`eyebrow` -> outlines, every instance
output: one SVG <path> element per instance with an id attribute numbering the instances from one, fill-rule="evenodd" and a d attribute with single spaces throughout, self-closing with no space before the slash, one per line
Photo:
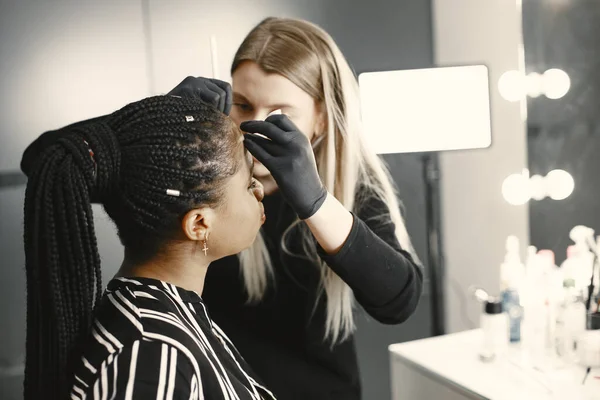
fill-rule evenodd
<path id="1" fill-rule="evenodd" d="M 277 109 L 286 108 L 294 108 L 294 106 L 290 104 L 286 103 L 278 103 L 273 105 L 269 105 L 267 108 Z M 251 103 L 245 96 L 237 92 L 233 92 L 233 98 L 238 101 L 242 101 L 247 103 Z"/>
<path id="2" fill-rule="evenodd" d="M 247 98 L 241 94 L 237 92 L 234 91 L 233 93 L 233 97 L 234 99 L 237 98 L 240 100 L 248 102 Z"/>
<path id="3" fill-rule="evenodd" d="M 254 161 L 254 159 L 249 151 L 247 151 L 247 153 L 249 156 L 249 167 L 250 173 L 249 182 L 251 182 L 253 177 Z"/>

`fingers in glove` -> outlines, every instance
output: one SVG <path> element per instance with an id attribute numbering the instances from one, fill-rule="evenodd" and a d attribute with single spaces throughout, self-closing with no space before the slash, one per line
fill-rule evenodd
<path id="1" fill-rule="evenodd" d="M 284 153 L 284 149 L 282 149 L 282 146 L 265 137 L 259 136 L 259 134 L 248 133 L 244 135 L 244 141 L 251 141 L 258 145 L 265 150 L 272 156 L 280 156 Z"/>
<path id="2" fill-rule="evenodd" d="M 201 99 L 201 101 L 216 108 L 218 108 L 219 102 L 219 97 L 218 93 L 208 90 L 204 87 L 205 88 L 196 88 L 195 91 L 195 95 Z"/>
<path id="3" fill-rule="evenodd" d="M 206 86 L 208 90 L 217 94 L 217 104 L 215 105 L 220 111 L 224 111 L 225 104 L 226 98 L 226 92 L 222 88 L 211 81 L 206 81 Z"/>
<path id="4" fill-rule="evenodd" d="M 276 114 L 268 116 L 265 121 L 273 124 L 281 129 L 286 132 L 299 131 L 295 124 L 291 120 L 291 119 L 284 114 Z"/>
<path id="5" fill-rule="evenodd" d="M 227 82 L 216 79 L 211 79 L 209 80 L 225 92 L 223 97 L 224 101 L 222 111 L 228 116 L 230 112 L 232 107 L 232 89 L 231 85 Z"/>
<path id="6" fill-rule="evenodd" d="M 285 144 L 290 141 L 290 137 L 289 132 L 284 131 L 280 128 L 267 120 L 268 121 L 249 121 L 243 122 L 240 126 L 241 130 L 245 132 L 252 133 L 257 133 L 262 135 L 266 137 L 276 143 L 281 144 Z"/>
<path id="7" fill-rule="evenodd" d="M 251 139 L 247 137 L 249 135 L 245 135 L 244 140 L 244 145 L 249 152 L 258 160 L 268 168 L 271 160 L 272 161 L 273 157 L 269 153 L 269 152 L 262 147 Z"/>

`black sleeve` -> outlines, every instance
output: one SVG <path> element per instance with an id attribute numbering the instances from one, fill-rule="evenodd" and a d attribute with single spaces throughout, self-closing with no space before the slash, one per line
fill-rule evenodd
<path id="1" fill-rule="evenodd" d="M 65 135 L 69 130 L 65 128 L 70 128 L 83 126 L 87 124 L 95 123 L 102 119 L 109 117 L 107 116 L 102 116 L 78 122 L 56 130 L 46 132 L 41 135 L 27 147 L 23 154 L 20 166 L 25 175 L 29 176 L 32 169 L 35 163 L 43 151 L 48 147 Z"/>
<path id="2" fill-rule="evenodd" d="M 353 214 L 354 219 L 350 234 L 339 252 L 330 256 L 320 249 L 321 258 L 351 287 L 358 302 L 371 316 L 382 323 L 393 324 L 404 322 L 416 309 L 422 292 L 423 274 L 422 266 L 413 260 L 412 256 L 400 246 L 395 234 L 395 225 L 390 218 L 387 205 L 380 199 L 370 195 L 357 211 L 359 216 Z"/>

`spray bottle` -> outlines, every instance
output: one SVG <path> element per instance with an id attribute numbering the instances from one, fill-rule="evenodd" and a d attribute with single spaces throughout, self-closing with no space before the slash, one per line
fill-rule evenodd
<path id="1" fill-rule="evenodd" d="M 501 265 L 500 271 L 501 295 L 503 311 L 507 313 L 509 321 L 510 337 L 510 342 L 519 342 L 521 339 L 521 324 L 523 313 L 520 298 L 520 292 L 524 277 L 524 266 L 521 261 L 519 251 L 519 242 L 517 236 L 508 236 L 506 242 L 506 253 L 504 261 Z"/>
<path id="2" fill-rule="evenodd" d="M 586 309 L 583 297 L 583 290 L 577 289 L 575 284 L 577 271 L 581 270 L 581 260 L 578 253 L 580 249 L 573 245 L 567 248 L 567 258 L 562 264 L 560 268 L 563 273 L 563 291 L 564 297 L 558 311 L 556 324 L 557 328 L 556 333 L 556 339 L 557 353 L 566 361 L 571 363 L 575 361 L 576 357 L 576 339 L 586 328 Z"/>
<path id="3" fill-rule="evenodd" d="M 596 246 L 596 242 L 594 239 L 594 230 L 588 227 L 582 225 L 578 225 L 571 230 L 569 236 L 575 243 L 577 265 L 572 272 L 570 271 L 574 277 L 575 281 L 575 288 L 582 291 L 587 300 L 587 292 L 594 267 L 594 255 L 590 249 L 590 246 Z"/>
<path id="4" fill-rule="evenodd" d="M 525 271 L 525 278 L 522 293 L 523 314 L 522 331 L 522 339 L 524 352 L 526 359 L 532 366 L 540 368 L 545 365 L 545 359 L 547 335 L 547 327 L 548 313 L 546 301 L 547 297 L 546 286 L 544 283 L 544 275 L 543 266 L 541 261 L 534 246 L 528 247 L 528 253 Z"/>
<path id="5" fill-rule="evenodd" d="M 549 353 L 553 353 L 556 343 L 556 327 L 557 315 L 559 306 L 563 299 L 563 281 L 561 272 L 555 264 L 555 256 L 552 250 L 544 250 L 538 251 L 538 260 L 540 261 L 542 269 L 542 279 L 540 282 L 540 289 L 544 295 L 544 304 L 546 308 L 545 314 L 547 319 L 546 324 L 546 336 L 545 346 Z"/>

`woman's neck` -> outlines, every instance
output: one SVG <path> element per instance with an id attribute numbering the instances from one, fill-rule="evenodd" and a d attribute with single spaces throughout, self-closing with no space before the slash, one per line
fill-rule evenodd
<path id="1" fill-rule="evenodd" d="M 129 258 L 126 250 L 124 260 L 115 277 L 135 277 L 155 279 L 169 283 L 187 290 L 194 291 L 202 295 L 207 270 L 210 263 L 199 260 L 201 256 L 195 254 L 191 257 L 179 254 L 178 255 L 164 254 L 159 255 L 147 261 L 141 262 L 134 262 L 132 257 Z"/>

